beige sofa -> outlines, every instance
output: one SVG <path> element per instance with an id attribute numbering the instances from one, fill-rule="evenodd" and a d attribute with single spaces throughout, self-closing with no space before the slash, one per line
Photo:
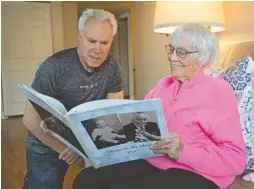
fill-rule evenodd
<path id="1" fill-rule="evenodd" d="M 219 62 L 212 67 L 217 68 L 225 68 L 229 66 L 235 62 L 235 61 L 244 56 L 251 56 L 254 61 L 254 41 L 251 42 L 246 42 L 230 45 L 220 46 L 220 55 Z"/>

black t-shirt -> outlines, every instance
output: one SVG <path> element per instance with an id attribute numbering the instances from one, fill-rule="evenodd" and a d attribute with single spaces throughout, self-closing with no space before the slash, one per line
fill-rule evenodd
<path id="1" fill-rule="evenodd" d="M 73 48 L 58 52 L 47 59 L 42 63 L 36 73 L 32 86 L 34 89 L 41 93 L 55 98 L 62 102 L 68 111 L 72 108 L 83 103 L 95 100 L 105 99 L 108 93 L 112 93 L 121 91 L 123 87 L 122 84 L 122 80 L 118 63 L 113 57 L 109 56 L 99 69 L 91 73 L 87 72 L 83 67 L 79 59 L 77 52 L 77 48 Z"/>
<path id="2" fill-rule="evenodd" d="M 120 71 L 119 65 L 113 57 L 109 56 L 101 66 L 93 72 L 87 72 L 83 67 L 81 63 L 77 52 L 77 48 L 71 48 L 59 52 L 51 56 L 44 61 L 39 67 L 35 75 L 34 80 L 32 84 L 32 88 L 41 93 L 52 97 L 62 102 L 68 111 L 74 107 L 83 103 L 87 102 L 106 98 L 108 93 L 113 93 L 121 91 L 123 88 L 122 83 L 122 79 Z M 29 131 L 29 137 L 35 138 Z"/>

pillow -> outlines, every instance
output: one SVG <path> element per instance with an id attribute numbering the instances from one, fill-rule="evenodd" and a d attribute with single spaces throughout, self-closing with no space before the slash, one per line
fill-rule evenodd
<path id="1" fill-rule="evenodd" d="M 245 57 L 240 59 L 234 64 L 227 68 L 223 69 L 211 69 L 206 71 L 206 73 L 215 76 L 213 77 L 218 77 L 222 78 L 228 82 L 232 87 L 235 93 L 237 100 L 243 134 L 245 143 L 245 147 L 248 154 L 246 165 L 246 169 L 254 170 L 254 63 L 251 57 Z"/>

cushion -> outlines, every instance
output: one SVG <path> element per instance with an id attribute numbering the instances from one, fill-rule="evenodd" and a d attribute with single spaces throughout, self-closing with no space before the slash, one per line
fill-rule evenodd
<path id="1" fill-rule="evenodd" d="M 244 57 L 238 60 L 232 65 L 227 68 L 221 69 L 211 69 L 206 71 L 207 74 L 211 74 L 215 77 L 219 77 L 225 79 L 232 87 L 235 93 L 237 100 L 238 104 L 238 108 L 240 115 L 242 129 L 245 143 L 245 147 L 248 154 L 246 165 L 246 169 L 254 170 L 254 63 L 251 57 Z"/>
<path id="2" fill-rule="evenodd" d="M 254 41 L 249 41 L 251 42 L 243 42 L 235 44 L 225 45 L 220 45 L 220 49 L 219 47 L 220 53 L 219 51 L 220 56 L 219 60 L 216 64 L 211 67 L 215 68 L 224 68 L 228 67 L 238 60 L 242 58 L 242 57 L 246 57 L 248 56 L 252 57 L 252 60 L 254 60 Z"/>

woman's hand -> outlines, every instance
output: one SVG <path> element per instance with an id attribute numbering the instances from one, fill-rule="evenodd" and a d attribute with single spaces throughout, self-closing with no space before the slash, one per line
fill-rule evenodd
<path id="1" fill-rule="evenodd" d="M 178 160 L 180 156 L 183 149 L 183 144 L 182 140 L 180 136 L 176 134 L 172 134 L 170 133 L 168 137 L 163 138 L 159 141 L 155 143 L 151 149 L 152 149 L 154 153 L 166 154 L 167 155 L 171 158 Z"/>

